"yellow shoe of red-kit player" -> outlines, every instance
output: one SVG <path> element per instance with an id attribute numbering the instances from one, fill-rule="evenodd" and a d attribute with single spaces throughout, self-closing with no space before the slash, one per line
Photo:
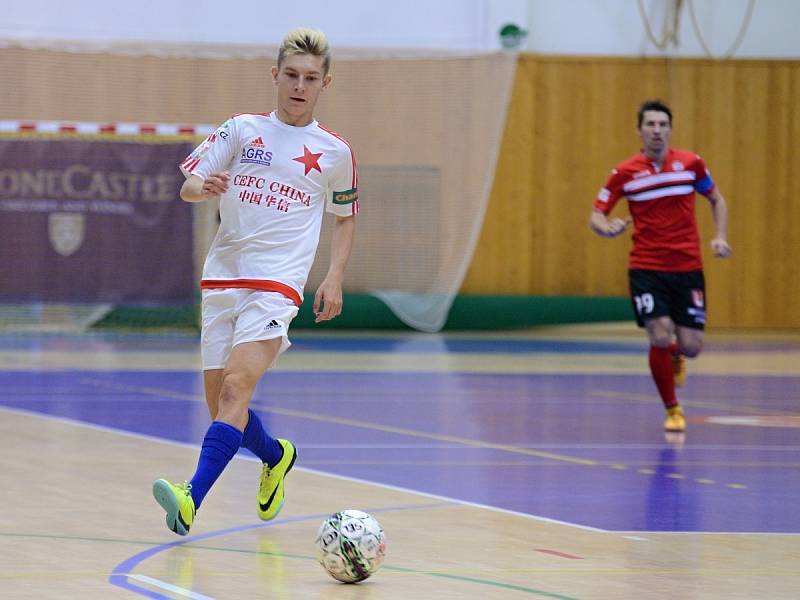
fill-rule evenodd
<path id="1" fill-rule="evenodd" d="M 682 408 L 678 405 L 667 410 L 667 417 L 664 423 L 664 428 L 666 431 L 677 432 L 683 432 L 686 428 L 686 420 Z"/>

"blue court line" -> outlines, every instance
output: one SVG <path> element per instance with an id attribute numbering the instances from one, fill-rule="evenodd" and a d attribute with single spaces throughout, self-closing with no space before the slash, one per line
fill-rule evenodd
<path id="1" fill-rule="evenodd" d="M 540 352 L 563 354 L 586 353 L 625 353 L 642 352 L 645 343 L 566 340 L 505 338 L 495 339 L 452 337 L 440 335 L 411 334 L 407 336 L 390 337 L 332 336 L 292 336 L 294 350 L 344 352 L 428 353 L 525 353 Z M 170 351 L 191 351 L 199 348 L 199 338 L 190 335 L 160 338 L 141 334 L 92 334 L 79 335 L 39 336 L 0 336 L 0 350 L 56 351 L 61 350 L 89 350 L 106 348 L 110 343 L 116 352 L 139 352 L 147 350 Z"/>
<path id="2" fill-rule="evenodd" d="M 629 353 L 642 352 L 647 346 L 645 337 L 636 340 L 622 341 L 548 338 L 546 331 L 541 338 L 521 337 L 498 338 L 453 336 L 446 333 L 434 334 L 411 333 L 385 336 L 339 335 L 306 335 L 302 331 L 292 336 L 294 349 L 312 351 L 416 353 L 551 353 L 562 354 L 585 353 Z M 159 334 L 124 332 L 91 331 L 79 334 L 52 334 L 28 335 L 0 334 L 0 350 L 18 350 L 41 351 L 106 349 L 111 344 L 115 352 L 140 352 L 144 350 L 175 351 L 195 350 L 199 348 L 199 335 L 195 333 L 169 333 Z M 706 343 L 706 351 L 723 351 L 729 353 L 800 351 L 800 344 L 794 340 L 726 340 L 709 338 Z"/>
<path id="3" fill-rule="evenodd" d="M 129 576 L 138 565 L 145 560 L 167 550 L 194 542 L 240 532 L 287 523 L 307 521 L 314 518 L 323 519 L 329 515 L 321 514 L 284 520 L 278 522 L 253 524 L 234 527 L 197 535 L 173 542 L 156 546 L 135 555 L 124 561 L 116 566 L 109 577 L 109 583 L 136 593 L 143 593 L 148 597 L 164 600 L 171 600 L 171 597 L 147 590 L 129 582 Z"/>
<path id="4" fill-rule="evenodd" d="M 129 579 L 137 575 L 131 573 L 141 562 L 166 550 L 202 540 L 249 530 L 265 528 L 277 525 L 307 521 L 313 519 L 323 519 L 328 517 L 329 513 L 314 515 L 310 515 L 275 522 L 244 525 L 198 535 L 174 542 L 157 546 L 137 554 L 116 566 L 109 578 L 110 584 L 156 600 L 171 600 L 171 597 L 141 587 L 130 582 Z M 523 586 L 436 571 L 422 571 L 385 565 L 384 569 L 400 572 L 454 580 L 521 592 L 558 600 L 577 600 L 576 598 Z M 377 513 L 424 509 L 462 504 L 458 502 L 438 502 L 429 504 L 410 505 L 395 507 L 366 509 L 370 513 Z M 199 549 L 203 546 L 191 546 Z"/>
<path id="5" fill-rule="evenodd" d="M 127 559 L 116 566 L 109 577 L 109 583 L 127 590 L 160 600 L 172 600 L 172 598 L 139 586 L 130 582 L 129 577 L 139 564 L 148 559 L 167 550 L 204 540 L 256 529 L 261 529 L 279 525 L 308 521 L 314 519 L 321 520 L 329 517 L 331 513 L 324 513 L 264 523 L 247 524 L 183 538 L 177 541 L 155 546 L 139 553 Z M 396 507 L 367 509 L 366 512 L 371 513 L 392 512 L 455 505 L 459 504 L 455 502 L 439 502 L 435 503 L 411 505 Z"/>
<path id="6" fill-rule="evenodd" d="M 508 494 L 475 494 L 472 490 L 460 489 L 456 492 L 432 478 L 424 482 L 424 489 L 472 499 L 529 513 L 544 514 L 562 521 L 572 521 L 578 513 L 581 520 L 610 529 L 635 529 L 639 527 L 662 530 L 666 527 L 695 530 L 701 527 L 722 531 L 728 531 L 746 527 L 750 530 L 767 527 L 779 531 L 796 530 L 791 524 L 791 515 L 785 513 L 789 506 L 781 497 L 789 492 L 783 488 L 794 480 L 789 469 L 781 475 L 771 468 L 759 475 L 753 470 L 735 472 L 734 488 L 721 489 L 734 473 L 722 465 L 722 471 L 706 468 L 702 465 L 678 464 L 675 457 L 663 468 L 640 471 L 629 463 L 629 454 L 619 457 L 598 457 L 596 450 L 586 451 L 571 445 L 571 457 L 589 460 L 595 467 L 577 482 L 566 482 L 573 476 L 566 472 L 563 479 L 551 481 L 553 495 L 564 494 L 558 503 L 550 496 L 539 502 L 535 496 L 511 499 Z M 38 375 L 19 373 L 0 373 L 3 391 L 0 395 L 0 403 L 21 408 L 39 408 L 37 412 L 67 415 L 106 425 L 122 425 L 129 430 L 187 442 L 193 438 L 190 429 L 170 427 L 166 430 L 156 429 L 157 425 L 175 423 L 169 418 L 151 422 L 141 410 L 141 396 L 160 398 L 163 405 L 158 409 L 185 419 L 186 401 L 196 402 L 199 406 L 190 408 L 205 414 L 199 390 L 192 384 L 197 374 L 175 373 L 159 373 L 155 379 L 147 380 L 147 373 L 108 373 L 102 376 L 83 371 L 78 375 L 80 386 L 74 382 L 75 373 L 49 373 Z M 676 498 L 676 486 L 682 481 L 689 482 L 692 493 L 682 490 L 681 502 L 693 509 L 671 514 L 669 524 L 633 523 L 632 519 L 641 516 L 615 513 L 603 514 L 585 508 L 593 504 L 588 500 L 596 487 L 591 478 L 604 485 L 610 478 L 606 473 L 609 468 L 619 473 L 613 481 L 637 481 L 629 494 L 661 493 Z M 398 422 L 397 428 L 382 424 L 387 421 L 382 410 L 365 413 L 368 418 L 356 422 L 333 415 L 325 415 L 327 404 L 319 404 L 318 390 L 311 389 L 303 411 L 264 404 L 263 395 L 253 400 L 253 409 L 283 418 L 329 423 L 336 420 L 339 425 L 366 427 L 374 432 L 391 430 L 392 437 L 374 435 L 369 438 L 382 441 L 405 440 L 409 434 L 430 444 L 432 438 L 447 444 L 465 441 L 432 431 L 428 433 L 418 431 L 418 420 L 388 419 L 389 423 Z M 313 372 L 276 374 L 275 383 L 283 382 L 285 392 L 315 381 L 337 391 L 337 398 L 348 396 L 347 377 L 329 373 L 315 380 Z M 401 377 L 370 374 L 358 375 L 357 384 L 364 392 L 413 376 L 421 392 L 436 396 L 439 377 L 416 376 L 407 373 Z M 359 470 L 371 481 L 384 481 L 419 488 L 420 482 L 413 483 L 401 473 L 378 466 L 362 466 Z M 701 441 L 723 443 L 742 438 L 737 430 L 734 437 L 718 428 L 703 428 Z M 482 393 L 476 384 L 484 380 L 495 383 L 495 378 L 480 376 L 463 376 L 462 387 L 476 392 L 479 403 Z M 540 437 L 544 441 L 571 438 L 572 420 L 566 429 L 556 431 L 556 422 Z M 709 379 L 725 383 L 731 390 L 730 400 L 736 401 L 739 390 L 750 393 L 750 389 L 727 377 Z M 795 431 L 769 432 L 769 439 L 784 446 L 796 440 Z M 85 388 L 85 384 L 137 394 L 136 398 L 96 393 Z M 675 454 L 675 450 L 662 445 L 661 452 L 645 458 L 657 466 L 665 462 L 664 452 Z M 514 472 L 496 476 L 495 480 L 504 484 L 524 483 Z M 527 454 L 542 457 L 553 452 L 524 450 L 515 444 L 510 450 L 514 455 Z M 543 377 L 501 378 L 506 381 L 552 381 L 553 377 Z M 739 496 L 736 503 L 723 509 L 722 505 L 733 489 Z M 698 508 L 712 504 L 718 509 L 708 515 Z M 596 389 L 598 377 L 592 376 L 586 390 Z M 664 511 L 654 505 L 646 514 L 657 516 Z M 328 464 L 328 472 L 339 473 L 347 469 Z M 630 440 L 650 439 L 650 434 L 629 436 Z M 488 450 L 503 451 L 507 447 L 490 444 Z M 772 387 L 755 387 L 769 397 Z M 609 380 L 629 384 L 631 378 L 613 378 Z M 742 517 L 733 517 L 736 511 L 742 512 L 744 506 L 750 507 Z M 620 434 L 592 439 L 624 439 Z M 740 492 L 740 484 L 748 485 L 750 492 Z M 574 376 L 563 376 L 557 381 L 576 380 Z M 693 382 L 695 386 L 710 378 L 700 377 Z M 778 389 L 783 387 L 783 382 L 769 381 Z M 475 448 L 475 440 L 468 438 L 469 446 Z M 688 457 L 692 449 L 690 444 L 684 451 Z M 575 495 L 575 488 L 581 489 L 584 495 Z M 788 383 L 795 383 L 799 378 L 788 378 Z M 414 404 L 418 411 L 424 405 Z M 723 493 L 711 493 L 717 488 Z M 472 395 L 466 394 L 458 402 Z M 430 413 L 420 412 L 419 417 Z"/>

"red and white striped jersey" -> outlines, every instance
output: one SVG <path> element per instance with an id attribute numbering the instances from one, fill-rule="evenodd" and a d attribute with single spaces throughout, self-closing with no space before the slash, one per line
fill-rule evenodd
<path id="1" fill-rule="evenodd" d="M 343 217 L 358 213 L 357 170 L 352 149 L 344 139 L 313 121 L 308 126 L 298 127 L 282 123 L 274 112 L 269 114 L 243 114 L 232 117 L 201 143 L 179 166 L 185 176 L 198 175 L 204 179 L 212 173 L 227 170 L 230 174 L 230 187 L 220 200 L 220 226 L 205 261 L 201 288 L 240 287 L 280 292 L 299 305 L 302 301 L 303 290 L 315 255 L 324 211 Z"/>
<path id="2" fill-rule="evenodd" d="M 629 258 L 629 268 L 676 272 L 693 271 L 703 269 L 695 210 L 695 191 L 708 195 L 714 190 L 714 183 L 703 159 L 695 153 L 669 148 L 660 170 L 642 151 L 624 161 L 615 168 L 595 200 L 595 208 L 608 215 L 622 196 L 627 197 L 629 210 L 634 224 L 633 245 Z"/>

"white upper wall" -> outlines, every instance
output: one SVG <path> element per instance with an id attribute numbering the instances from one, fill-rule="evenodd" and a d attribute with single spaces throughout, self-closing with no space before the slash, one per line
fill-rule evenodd
<path id="1" fill-rule="evenodd" d="M 277 45 L 285 32 L 299 24 L 325 30 L 335 48 L 348 48 L 474 52 L 494 51 L 500 47 L 498 32 L 502 25 L 513 22 L 529 32 L 520 49 L 540 53 L 571 54 L 705 56 L 705 51 L 692 25 L 689 8 L 694 7 L 700 34 L 712 55 L 720 57 L 731 47 L 746 16 L 749 1 L 755 6 L 735 58 L 800 58 L 800 38 L 794 31 L 800 23 L 800 0 L 684 0 L 679 16 L 678 43 L 660 51 L 650 42 L 638 7 L 641 1 L 656 36 L 662 36 L 666 13 L 676 0 L 406 0 L 402 2 L 383 0 L 305 0 L 301 3 L 279 3 L 265 0 L 193 0 L 138 0 L 127 2 L 108 0 L 0 0 L 0 42 L 47 43 L 53 40 L 102 44 L 149 42 L 159 43 Z"/>
<path id="2" fill-rule="evenodd" d="M 336 47 L 395 48 L 431 48 L 469 50 L 484 42 L 484 23 L 488 0 L 408 0 L 401 2 L 374 0 L 304 0 L 300 2 L 271 2 L 267 0 L 134 0 L 125 2 L 112 0 L 0 0 L 0 39 L 60 40 L 122 43 L 143 41 L 189 43 L 278 45 L 285 32 L 300 25 L 324 30 Z"/>
<path id="3" fill-rule="evenodd" d="M 529 16 L 529 32 L 526 49 L 533 52 L 564 54 L 584 54 L 707 57 L 703 43 L 714 57 L 722 57 L 729 52 L 741 30 L 744 34 L 734 58 L 800 58 L 800 38 L 796 31 L 800 23 L 800 0 L 683 0 L 678 22 L 678 47 L 671 45 L 662 52 L 649 39 L 639 6 L 640 0 L 529 0 L 528 4 Z M 674 0 L 641 0 L 655 38 L 662 38 L 668 9 L 676 4 Z M 693 25 L 692 8 L 699 33 Z M 752 1 L 752 11 L 748 20 L 747 13 Z"/>

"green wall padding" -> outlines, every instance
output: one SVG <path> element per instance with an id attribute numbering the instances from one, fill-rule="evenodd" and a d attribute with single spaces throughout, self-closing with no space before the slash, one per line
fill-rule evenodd
<path id="1" fill-rule="evenodd" d="M 628 297 L 532 296 L 500 296 L 464 295 L 456 297 L 444 329 L 449 330 L 483 330 L 516 329 L 542 325 L 615 321 L 627 321 L 634 318 Z M 345 295 L 343 313 L 332 321 L 315 324 L 312 310 L 313 294 L 309 293 L 292 325 L 292 329 L 344 329 L 409 330 L 380 299 L 368 295 Z M 98 328 L 142 329 L 163 328 L 185 329 L 198 328 L 199 306 L 157 307 L 118 306 L 93 327 Z"/>
<path id="2" fill-rule="evenodd" d="M 499 296 L 465 295 L 456 297 L 445 325 L 444 330 L 487 330 L 524 328 L 539 325 L 615 321 L 627 321 L 633 318 L 630 301 L 627 297 L 527 296 Z M 334 321 L 314 325 L 311 302 L 305 302 L 293 324 L 292 328 L 305 328 L 310 327 L 348 329 L 409 329 L 389 309 L 382 301 L 368 295 L 346 295 L 344 312 Z"/>

